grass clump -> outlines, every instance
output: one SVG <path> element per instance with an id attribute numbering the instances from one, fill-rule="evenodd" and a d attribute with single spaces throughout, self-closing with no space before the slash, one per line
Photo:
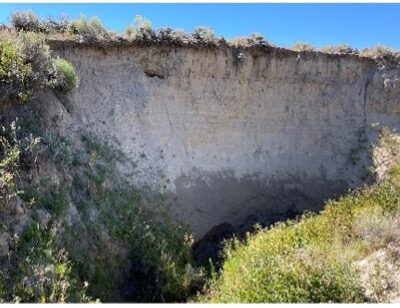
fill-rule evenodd
<path id="1" fill-rule="evenodd" d="M 349 194 L 335 201 L 328 201 L 323 211 L 319 214 L 304 214 L 300 219 L 277 224 L 268 229 L 260 229 L 254 234 L 248 235 L 245 241 L 233 240 L 227 243 L 225 249 L 225 259 L 220 273 L 213 278 L 206 293 L 197 299 L 201 301 L 220 302 L 361 302 L 374 300 L 373 296 L 365 292 L 365 285 L 362 281 L 360 269 L 357 263 L 376 251 L 385 248 L 393 238 L 395 228 L 378 228 L 374 222 L 398 215 L 400 196 L 400 162 L 398 153 L 385 179 L 374 185 Z M 380 147 L 388 149 L 394 148 L 399 149 L 399 141 L 383 131 L 381 135 Z"/>

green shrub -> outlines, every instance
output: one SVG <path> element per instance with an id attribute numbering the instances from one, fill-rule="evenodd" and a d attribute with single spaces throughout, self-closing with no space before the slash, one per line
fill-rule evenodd
<path id="1" fill-rule="evenodd" d="M 10 199 L 20 192 L 16 182 L 18 178 L 20 169 L 32 164 L 36 160 L 36 156 L 35 152 L 41 139 L 30 136 L 26 138 L 19 137 L 20 129 L 14 120 L 9 127 L 0 126 L 0 199 Z"/>
<path id="2" fill-rule="evenodd" d="M 102 38 L 106 33 L 106 31 L 98 17 L 93 17 L 89 20 L 82 14 L 79 19 L 70 21 L 68 25 L 68 32 L 73 35 L 79 35 L 83 41 L 88 42 L 93 42 Z"/>
<path id="3" fill-rule="evenodd" d="M 147 212 L 143 209 L 139 209 L 139 213 L 132 212 L 124 217 L 119 217 L 126 223 L 119 223 L 116 232 L 117 238 L 123 238 L 131 245 L 131 249 L 137 253 L 139 258 L 137 261 L 141 266 L 141 270 L 145 279 L 141 282 L 150 285 L 157 283 L 155 290 L 156 293 L 160 292 L 161 297 L 165 302 L 184 301 L 195 291 L 200 289 L 204 283 L 204 274 L 202 268 L 195 268 L 192 258 L 191 246 L 193 243 L 193 237 L 187 233 L 185 229 L 167 221 L 159 222 L 153 217 L 151 212 Z M 154 296 L 154 291 L 147 291 L 140 296 L 148 302 Z"/>
<path id="4" fill-rule="evenodd" d="M 21 56 L 23 59 L 24 63 L 31 64 L 35 78 L 35 79 L 42 83 L 47 79 L 49 68 L 51 64 L 51 54 L 50 47 L 46 43 L 44 34 L 29 32 L 20 32 L 18 35 L 17 45 Z"/>
<path id="5" fill-rule="evenodd" d="M 152 24 L 151 21 L 139 15 L 136 15 L 134 19 L 135 21 L 134 25 L 128 25 L 125 29 L 125 34 L 128 38 L 136 40 L 151 40 L 155 38 L 155 33 L 152 28 Z"/>
<path id="6" fill-rule="evenodd" d="M 11 261 L 14 265 L 14 269 L 6 280 L 8 287 L 8 293 L 5 300 L 10 301 L 29 303 L 54 303 L 77 302 L 87 302 L 92 300 L 84 294 L 87 287 L 87 283 L 81 285 L 75 277 L 72 271 L 72 265 L 65 250 L 57 248 L 57 243 L 56 243 L 58 232 L 56 225 L 44 228 L 39 226 L 39 224 L 31 224 L 25 231 L 17 244 L 17 251 L 13 256 Z"/>
<path id="7" fill-rule="evenodd" d="M 193 239 L 187 234 L 186 229 L 169 222 L 166 213 L 159 213 L 147 207 L 149 201 L 154 206 L 162 202 L 152 194 L 150 200 L 146 198 L 145 190 L 139 190 L 125 181 L 116 170 L 119 163 L 128 163 L 122 153 L 92 134 L 85 133 L 81 136 L 82 146 L 85 151 L 75 151 L 71 156 L 79 156 L 80 163 L 75 165 L 69 160 L 65 160 L 62 167 L 67 168 L 73 179 L 71 183 L 63 183 L 62 187 L 43 182 L 35 189 L 24 194 L 24 200 L 36 200 L 35 207 L 47 210 L 52 216 L 62 217 L 66 205 L 73 204 L 81 217 L 80 223 L 74 224 L 63 233 L 63 242 L 76 266 L 80 279 L 91 282 L 86 293 L 105 302 L 125 301 L 148 302 L 161 301 L 184 301 L 188 296 L 201 289 L 204 283 L 203 271 L 195 267 L 192 258 L 191 246 Z M 46 138 L 51 149 L 56 148 L 60 138 Z M 76 236 L 86 239 L 77 243 Z M 69 144 L 68 139 L 61 142 Z M 125 287 L 121 289 L 122 281 Z"/>
<path id="8" fill-rule="evenodd" d="M 76 74 L 75 69 L 72 64 L 65 60 L 61 58 L 57 58 L 52 61 L 53 68 L 51 76 L 49 79 L 49 85 L 54 88 L 64 93 L 66 93 L 76 88 L 79 84 L 79 80 Z"/>
<path id="9" fill-rule="evenodd" d="M 7 102 L 20 101 L 25 102 L 29 101 L 37 89 L 47 85 L 57 89 L 63 92 L 68 92 L 77 86 L 78 80 L 73 66 L 65 60 L 58 58 L 52 60 L 50 47 L 46 44 L 44 35 L 39 33 L 21 31 L 15 39 L 9 40 L 6 39 L 0 40 L 0 102 Z"/>
<path id="10" fill-rule="evenodd" d="M 297 42 L 292 46 L 291 50 L 292 49 L 296 51 L 314 51 L 315 49 L 311 44 L 304 42 Z"/>
<path id="11" fill-rule="evenodd" d="M 29 97 L 31 93 L 31 84 L 34 77 L 34 72 L 31 63 L 25 63 L 23 58 L 19 51 L 18 47 L 15 42 L 4 40 L 0 42 L 0 101 L 3 102 L 19 99 L 26 101 Z"/>
<path id="12" fill-rule="evenodd" d="M 5 127 L 2 127 L 0 138 L 0 154 L 1 152 L 0 161 L 0 192 L 1 198 L 5 198 L 7 199 L 14 195 L 15 195 L 16 191 L 15 176 L 16 178 L 18 170 L 17 168 L 20 157 L 21 151 L 20 147 L 18 145 L 17 133 L 15 124 L 12 124 L 10 133 L 6 131 Z"/>

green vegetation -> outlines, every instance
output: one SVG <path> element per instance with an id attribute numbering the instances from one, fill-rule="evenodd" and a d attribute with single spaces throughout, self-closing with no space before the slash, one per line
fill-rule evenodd
<path id="1" fill-rule="evenodd" d="M 52 63 L 54 68 L 52 76 L 49 82 L 51 86 L 63 93 L 69 92 L 78 86 L 79 81 L 74 68 L 72 64 L 65 60 L 60 58 L 53 59 Z"/>
<path id="2" fill-rule="evenodd" d="M 14 267 L 5 280 L 7 284 L 7 290 L 4 299 L 8 301 L 20 302 L 45 303 L 87 302 L 92 300 L 84 294 L 88 283 L 85 283 L 80 286 L 72 271 L 71 261 L 68 258 L 67 252 L 63 249 L 58 249 L 56 245 L 57 231 L 57 225 L 41 228 L 39 224 L 31 224 L 17 241 L 17 248 L 12 256 L 12 260 Z"/>
<path id="3" fill-rule="evenodd" d="M 85 294 L 85 286 L 81 286 L 75 279 L 71 270 L 71 263 L 66 252 L 56 245 L 57 230 L 55 225 L 51 226 L 40 225 L 32 220 L 28 220 L 26 228 L 21 232 L 10 235 L 8 240 L 13 248 L 8 253 L 8 260 L 2 260 L 0 273 L 1 281 L 0 300 L 10 302 L 65 302 L 74 301 L 79 302 L 91 300 Z M 2 127 L 0 138 L 0 213 L 2 218 L 1 229 L 2 235 L 7 234 L 7 230 L 13 230 L 16 221 L 7 216 L 8 211 L 18 204 L 19 196 L 25 195 L 21 188 L 21 183 L 26 171 L 35 164 L 40 146 L 40 138 L 35 138 L 31 136 L 23 137 L 21 129 L 20 130 L 15 121 L 8 127 Z M 27 198 L 26 203 L 27 207 L 33 206 L 34 200 Z M 54 207 L 58 202 L 51 202 L 47 204 Z M 55 191 L 51 191 L 52 197 Z"/>
<path id="4" fill-rule="evenodd" d="M 11 22 L 14 28 L 18 31 L 24 31 L 39 32 L 51 35 L 57 39 L 66 40 L 76 40 L 87 43 L 106 43 L 126 41 L 162 43 L 162 42 L 180 45 L 200 44 L 214 47 L 227 42 L 232 46 L 241 47 L 259 46 L 266 47 L 272 45 L 264 39 L 262 34 L 257 33 L 244 37 L 233 38 L 226 41 L 223 37 L 217 37 L 211 28 L 202 26 L 194 29 L 192 33 L 186 33 L 182 30 L 167 28 L 153 29 L 151 21 L 141 16 L 137 15 L 134 17 L 135 23 L 127 25 L 123 34 L 118 34 L 106 29 L 102 24 L 101 20 L 97 17 L 88 18 L 82 15 L 79 19 L 73 20 L 65 20 L 67 19 L 55 20 L 51 19 L 45 20 L 41 19 L 33 11 L 15 11 L 11 17 Z M 341 44 L 336 46 L 332 45 L 321 47 L 319 50 L 326 53 L 339 54 L 355 54 L 379 60 L 400 61 L 399 51 L 380 45 L 364 49 L 360 51 L 347 44 Z M 304 51 L 314 51 L 317 49 L 308 43 L 302 42 L 296 42 L 290 49 L 301 52 Z"/>
<path id="5" fill-rule="evenodd" d="M 139 15 L 136 15 L 134 19 L 135 19 L 135 23 L 132 25 L 128 25 L 125 29 L 125 35 L 130 39 L 143 40 L 147 39 L 151 39 L 155 34 L 153 30 L 152 29 L 152 24 L 149 20 L 144 18 Z"/>
<path id="6" fill-rule="evenodd" d="M 33 73 L 32 66 L 28 63 L 25 62 L 18 50 L 17 46 L 12 41 L 4 40 L 0 42 L 0 87 L 1 91 L 0 98 L 0 102 L 12 101 L 18 99 L 24 101 L 28 100 L 31 94 L 31 90 L 29 84 L 33 77 Z"/>
<path id="7" fill-rule="evenodd" d="M 248 235 L 244 241 L 234 239 L 226 242 L 221 270 L 217 274 L 211 265 L 211 277 L 208 281 L 204 268 L 194 266 L 192 255 L 193 236 L 184 227 L 169 221 L 167 208 L 163 208 L 163 196 L 143 187 L 136 187 L 121 176 L 118 170 L 136 166 L 124 154 L 86 131 L 74 145 L 81 145 L 78 150 L 67 137 L 49 130 L 40 138 L 33 138 L 26 126 L 22 132 L 14 121 L 10 126 L 0 128 L 0 235 L 6 239 L 0 260 L 0 301 L 12 302 L 88 302 L 97 297 L 102 301 L 182 302 L 204 289 L 194 300 L 214 302 L 358 302 L 387 300 L 386 291 L 379 282 L 388 275 L 383 263 L 367 271 L 368 281 L 363 282 L 360 264 L 377 251 L 384 249 L 399 238 L 400 164 L 398 157 L 399 141 L 386 130 L 382 131 L 379 147 L 375 148 L 374 155 L 379 156 L 383 150 L 391 166 L 383 180 L 370 187 L 365 187 L 334 201 L 328 201 L 321 214 L 306 213 L 298 220 L 282 222 Z M 33 12 L 16 12 L 11 19 L 17 32 L 0 38 L 0 102 L 29 101 L 38 89 L 46 86 L 60 93 L 66 93 L 77 87 L 79 81 L 73 66 L 62 58 L 53 58 L 46 41 L 48 33 L 61 32 L 67 37 L 85 42 L 93 42 L 110 39 L 110 34 L 96 17 L 65 22 L 41 21 Z M 137 15 L 134 25 L 127 27 L 125 35 L 128 40 L 214 45 L 223 42 L 211 29 L 203 27 L 195 29 L 191 35 L 168 28 L 153 30 L 149 21 Z M 380 59 L 399 60 L 398 52 L 381 46 L 361 51 L 361 55 Z M 248 38 L 239 38 L 229 43 L 235 46 L 267 46 L 261 34 L 255 34 Z M 359 131 L 356 145 L 349 154 L 352 163 L 356 164 L 365 148 L 365 135 Z M 323 51 L 333 53 L 357 53 L 349 45 L 326 47 Z M 315 50 L 307 43 L 298 43 L 292 48 L 299 51 Z M 29 124 L 41 119 L 23 119 Z"/>
<path id="8" fill-rule="evenodd" d="M 92 243 L 92 251 L 85 256 L 85 260 L 79 270 L 82 276 L 91 283 L 88 289 L 88 293 L 105 301 L 115 300 L 116 296 L 135 301 L 184 301 L 188 295 L 201 288 L 204 279 L 201 269 L 195 269 L 192 260 L 191 249 L 192 239 L 185 229 L 169 221 L 166 209 L 159 208 L 157 204 L 161 198 L 154 195 L 147 199 L 144 190 L 137 189 L 120 178 L 116 170 L 118 164 L 126 160 L 123 154 L 109 145 L 102 142 L 95 136 L 91 134 L 82 134 L 82 140 L 87 153 L 80 153 L 81 161 L 78 168 L 72 168 L 71 173 L 75 174 L 72 186 L 74 202 L 88 223 L 79 227 L 82 233 L 100 227 L 103 233 L 108 233 L 104 239 L 98 239 Z M 113 263 L 122 257 L 115 251 L 111 251 L 108 246 L 110 240 L 126 248 L 131 253 L 131 259 L 127 262 L 135 269 L 128 274 L 133 283 L 139 284 L 135 288 L 121 295 L 118 286 L 118 273 L 113 272 L 118 264 Z M 151 211 L 143 205 L 149 202 L 156 205 Z M 90 217 L 96 212 L 96 222 Z"/>
<path id="9" fill-rule="evenodd" d="M 44 35 L 39 33 L 21 31 L 15 37 L 5 38 L 0 37 L 0 88 L 1 92 L 0 97 L 0 102 L 11 102 L 15 101 L 26 102 L 30 100 L 37 89 L 46 86 L 51 86 L 63 92 L 71 91 L 77 85 L 77 78 L 73 66 L 65 60 L 61 59 L 52 59 L 49 46 L 46 44 Z"/>
<path id="10" fill-rule="evenodd" d="M 127 159 L 124 155 L 92 134 L 82 134 L 83 151 L 72 150 L 69 139 L 56 134 L 47 134 L 43 139 L 28 137 L 13 123 L 10 128 L 4 128 L 0 142 L 1 147 L 0 176 L 2 204 L 0 215 L 4 218 L 15 203 L 20 203 L 29 215 L 22 231 L 18 231 L 9 252 L 11 263 L 6 262 L 0 274 L 1 279 L 9 288 L 0 288 L 0 297 L 3 301 L 34 302 L 75 302 L 91 300 L 86 294 L 104 301 L 182 301 L 202 288 L 204 281 L 203 271 L 193 265 L 191 247 L 193 239 L 186 229 L 168 221 L 166 211 L 157 206 L 163 196 L 146 196 L 145 190 L 137 189 L 121 178 L 116 170 Z M 49 166 L 55 166 L 49 178 L 42 174 L 35 183 L 26 180 L 30 169 L 45 159 Z M 4 229 L 7 235 L 15 222 L 5 220 Z M 60 182 L 53 179 L 65 174 L 71 175 Z M 123 281 L 130 287 L 121 288 L 121 275 L 126 275 Z M 77 211 L 71 216 L 71 206 Z"/>
<path id="11" fill-rule="evenodd" d="M 225 259 L 220 274 L 213 278 L 205 295 L 199 297 L 200 301 L 223 302 L 361 302 L 371 300 L 365 296 L 357 262 L 381 248 L 385 248 L 397 233 L 393 233 L 394 228 L 385 228 L 386 231 L 393 230 L 383 237 L 380 229 L 371 229 L 371 221 L 380 222 L 385 221 L 388 216 L 394 217 L 398 216 L 398 207 L 400 199 L 400 162 L 398 157 L 399 141 L 386 130 L 382 130 L 380 146 L 394 158 L 393 166 L 384 181 L 349 194 L 336 201 L 329 201 L 320 214 L 305 213 L 299 220 L 279 223 L 267 229 L 260 229 L 254 234 L 248 235 L 244 243 L 236 239 L 227 243 L 225 249 Z"/>
<path id="12" fill-rule="evenodd" d="M 68 25 L 68 32 L 73 35 L 77 35 L 81 37 L 82 40 L 90 42 L 95 41 L 103 37 L 106 32 L 99 18 L 97 17 L 93 17 L 88 20 L 85 16 L 81 15 L 80 19 L 70 21 Z"/>
<path id="13" fill-rule="evenodd" d="M 0 200 L 4 200 L 6 201 L 16 196 L 19 191 L 17 183 L 20 171 L 20 169 L 25 167 L 35 160 L 36 150 L 40 141 L 40 138 L 34 138 L 30 136 L 26 138 L 22 138 L 19 136 L 20 130 L 15 121 L 8 127 L 2 126 L 0 129 Z"/>

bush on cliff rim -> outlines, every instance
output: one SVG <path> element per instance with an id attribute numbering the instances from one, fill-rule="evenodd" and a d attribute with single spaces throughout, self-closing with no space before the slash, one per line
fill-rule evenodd
<path id="1" fill-rule="evenodd" d="M 346 44 L 342 44 L 337 46 L 331 45 L 325 46 L 320 49 L 323 52 L 331 53 L 346 54 L 359 54 L 359 50 L 355 48 L 352 48 L 350 45 Z"/>
<path id="2" fill-rule="evenodd" d="M 100 19 L 95 16 L 89 19 L 88 19 L 82 14 L 79 19 L 70 21 L 68 25 L 68 32 L 72 35 L 78 35 L 82 41 L 87 42 L 92 42 L 103 39 L 107 32 L 103 26 Z"/>
<path id="3" fill-rule="evenodd" d="M 393 164 L 386 179 L 374 185 L 349 194 L 336 201 L 328 201 L 323 211 L 319 215 L 308 213 L 298 220 L 279 223 L 268 229 L 259 229 L 254 235 L 248 235 L 244 243 L 236 239 L 226 243 L 225 252 L 225 260 L 218 276 L 213 278 L 206 293 L 197 299 L 201 301 L 220 302 L 359 302 L 377 300 L 385 300 L 373 293 L 366 297 L 365 286 L 362 282 L 358 262 L 367 256 L 385 247 L 399 233 L 393 233 L 397 228 L 385 228 L 385 237 L 376 227 L 374 232 L 370 227 L 371 216 L 374 216 L 374 221 L 385 221 L 388 216 L 399 216 L 400 180 L 399 140 L 389 134 L 387 130 L 382 130 L 380 145 L 388 153 L 392 154 Z M 381 281 L 382 276 L 376 279 Z"/>
<path id="4" fill-rule="evenodd" d="M 311 44 L 304 42 L 296 42 L 292 47 L 293 50 L 298 51 L 314 51 L 315 49 Z"/>
<path id="5" fill-rule="evenodd" d="M 399 61 L 400 59 L 400 52 L 397 50 L 381 45 L 377 45 L 372 47 L 363 49 L 360 54 L 363 56 L 377 59 L 381 59 L 393 61 Z"/>
<path id="6" fill-rule="evenodd" d="M 62 33 L 66 32 L 68 24 L 68 20 L 64 18 L 58 19 L 60 20 L 55 20 L 51 18 L 44 20 L 40 19 L 33 11 L 29 10 L 22 10 L 13 12 L 10 19 L 13 26 L 17 31 L 42 32 L 47 33 Z"/>
<path id="7" fill-rule="evenodd" d="M 11 22 L 14 28 L 18 31 L 40 31 L 41 29 L 40 21 L 36 14 L 31 10 L 26 10 L 28 11 L 16 11 L 12 13 L 11 18 Z"/>
<path id="8" fill-rule="evenodd" d="M 152 28 L 152 23 L 147 19 L 139 15 L 136 15 L 134 19 L 135 23 L 132 25 L 129 24 L 125 29 L 125 35 L 126 35 L 128 39 L 141 40 L 151 40 L 155 39 L 156 35 L 156 34 Z"/>

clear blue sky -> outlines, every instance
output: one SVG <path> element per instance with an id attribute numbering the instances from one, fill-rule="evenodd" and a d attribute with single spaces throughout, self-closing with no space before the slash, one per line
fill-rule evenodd
<path id="1" fill-rule="evenodd" d="M 226 37 L 230 37 L 249 34 L 253 32 L 261 32 L 269 40 L 278 45 L 287 46 L 291 45 L 296 41 L 306 41 L 318 46 L 329 44 L 348 43 L 355 47 L 362 48 L 379 43 L 400 49 L 400 4 L 286 4 L 218 4 L 214 3 L 202 4 L 150 4 L 129 3 L 121 4 L 86 4 L 82 3 L 68 4 L 55 3 L 33 4 L 8 4 L 0 3 L 0 22 L 8 22 L 9 16 L 13 10 L 22 9 L 33 9 L 38 15 L 58 17 L 63 13 L 72 18 L 79 17 L 80 13 L 89 16 L 98 16 L 103 22 L 106 27 L 121 31 L 128 23 L 132 23 L 134 15 L 138 14 L 151 20 L 154 27 L 169 26 L 190 31 L 197 26 L 204 25 L 212 27 L 216 34 Z"/>

